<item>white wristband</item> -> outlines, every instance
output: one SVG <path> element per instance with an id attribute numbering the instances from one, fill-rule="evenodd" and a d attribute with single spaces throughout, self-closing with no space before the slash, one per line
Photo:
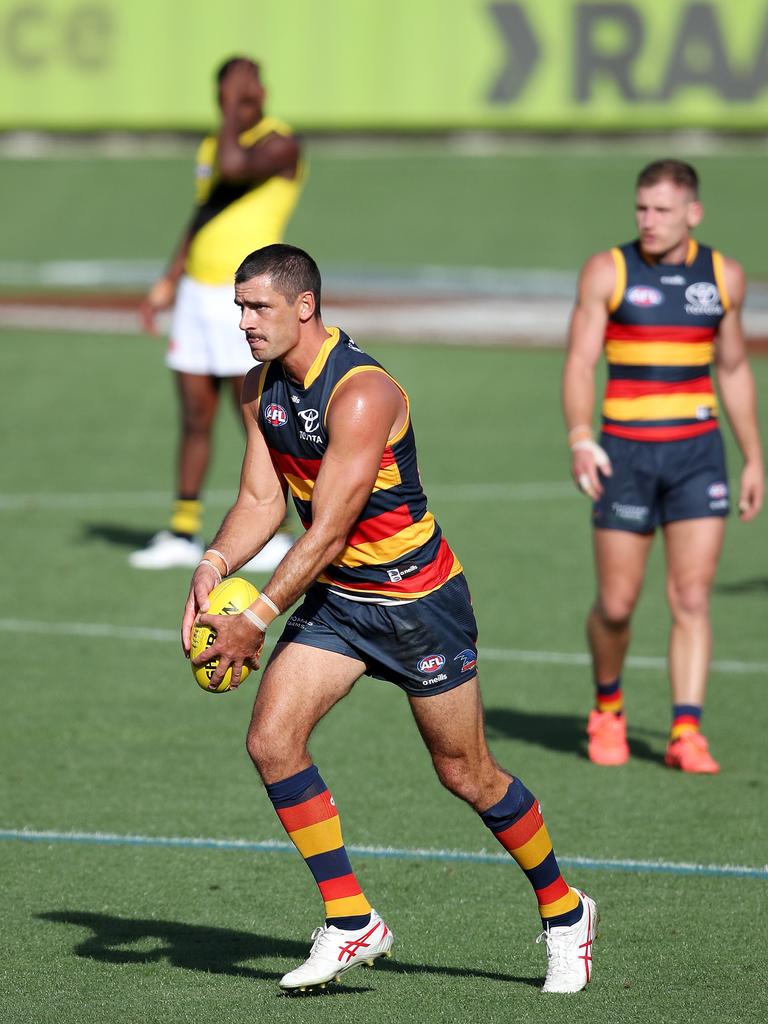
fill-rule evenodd
<path id="1" fill-rule="evenodd" d="M 205 564 L 211 567 L 215 571 L 219 578 L 219 582 L 221 582 L 223 577 L 219 569 L 214 563 L 209 560 L 204 558 L 198 563 L 198 567 Z"/>
<path id="2" fill-rule="evenodd" d="M 593 457 L 596 465 L 600 470 L 610 466 L 610 459 L 607 453 L 598 443 L 593 440 L 588 440 L 584 440 L 578 441 L 571 445 L 571 452 L 582 451 L 588 451 Z"/>
<path id="3" fill-rule="evenodd" d="M 266 595 L 261 591 L 258 598 L 263 602 L 272 610 L 273 610 L 276 616 L 280 616 L 281 612 L 277 605 Z"/>
<path id="4" fill-rule="evenodd" d="M 241 614 L 247 618 L 251 622 L 263 633 L 267 631 L 268 626 L 258 615 L 249 608 L 245 608 Z"/>
<path id="5" fill-rule="evenodd" d="M 205 554 L 210 553 L 214 554 L 221 559 L 224 565 L 225 569 L 224 575 L 227 576 L 230 574 L 230 569 L 228 559 L 218 550 L 210 547 L 206 549 Z"/>

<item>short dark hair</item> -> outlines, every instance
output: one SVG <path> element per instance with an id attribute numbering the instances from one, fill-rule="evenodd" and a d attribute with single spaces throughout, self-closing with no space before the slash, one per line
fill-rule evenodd
<path id="1" fill-rule="evenodd" d="M 699 179 L 696 170 L 688 163 L 674 159 L 663 159 L 652 162 L 642 169 L 637 177 L 636 188 L 648 187 L 658 184 L 663 181 L 669 181 L 679 187 L 688 189 L 696 200 L 698 198 L 699 190 Z"/>
<path id="2" fill-rule="evenodd" d="M 273 287 L 283 295 L 290 304 L 303 292 L 312 292 L 315 300 L 315 316 L 320 317 L 321 289 L 321 278 L 318 266 L 310 255 L 302 249 L 284 243 L 276 243 L 258 249 L 246 256 L 235 273 L 235 284 L 242 284 L 256 277 L 269 276 Z"/>
<path id="3" fill-rule="evenodd" d="M 260 70 L 259 64 L 247 56 L 240 55 L 229 58 L 220 65 L 215 74 L 216 82 L 219 87 L 223 80 L 232 67 L 237 63 L 244 62 L 250 65 L 258 74 Z"/>

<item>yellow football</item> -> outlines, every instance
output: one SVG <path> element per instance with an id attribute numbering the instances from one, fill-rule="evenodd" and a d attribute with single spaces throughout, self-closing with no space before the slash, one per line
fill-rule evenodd
<path id="1" fill-rule="evenodd" d="M 258 590 L 245 579 L 234 577 L 222 581 L 209 594 L 210 605 L 208 611 L 211 614 L 231 615 L 239 613 L 253 603 L 259 595 Z M 226 692 L 230 687 L 231 669 L 227 670 L 221 684 L 217 687 L 211 688 L 211 680 L 220 660 L 215 657 L 199 666 L 191 665 L 195 679 L 200 687 L 208 692 Z M 192 630 L 190 656 L 194 658 L 203 652 L 215 642 L 216 632 L 203 625 L 195 625 Z M 241 677 L 244 680 L 251 670 L 244 664 Z"/>

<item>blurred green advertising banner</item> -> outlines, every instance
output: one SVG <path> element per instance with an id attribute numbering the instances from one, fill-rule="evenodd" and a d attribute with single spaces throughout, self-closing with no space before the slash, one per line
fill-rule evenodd
<path id="1" fill-rule="evenodd" d="M 565 0 L 218 0 L 3 0 L 0 10 L 0 128 L 201 130 L 216 119 L 212 73 L 221 60 L 235 53 L 248 53 L 263 61 L 270 110 L 302 128 L 319 130 L 484 128 L 620 130 L 655 127 L 764 128 L 768 123 L 768 0 L 617 0 L 608 3 Z"/>

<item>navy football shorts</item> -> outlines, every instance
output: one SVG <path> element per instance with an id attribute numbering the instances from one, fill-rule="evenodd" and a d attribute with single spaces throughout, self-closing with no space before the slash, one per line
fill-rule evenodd
<path id="1" fill-rule="evenodd" d="M 363 661 L 366 675 L 395 683 L 412 696 L 427 696 L 447 691 L 473 678 L 476 674 L 477 650 L 477 628 L 465 576 L 461 573 L 428 596 L 398 605 L 382 605 L 349 600 L 332 593 L 326 585 L 315 584 L 307 591 L 303 604 L 289 617 L 279 643 L 297 643 L 338 653 Z"/>
<path id="2" fill-rule="evenodd" d="M 643 533 L 652 532 L 657 526 L 680 520 L 728 516 L 730 505 L 723 442 L 719 429 L 691 438 L 668 442 L 647 442 L 625 439 L 603 434 L 599 442 L 611 459 L 613 476 L 601 476 L 604 492 L 601 498 L 593 504 L 593 525 L 597 528 Z"/>

